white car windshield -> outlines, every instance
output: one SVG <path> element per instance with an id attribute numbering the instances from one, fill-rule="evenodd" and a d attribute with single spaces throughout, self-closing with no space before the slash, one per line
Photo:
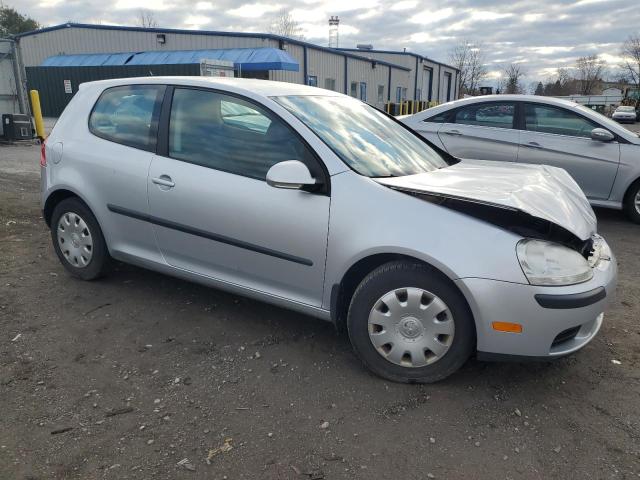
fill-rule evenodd
<path id="1" fill-rule="evenodd" d="M 288 110 L 307 126 L 350 167 L 359 174 L 370 177 L 387 177 L 404 176 L 433 171 L 448 166 L 444 158 L 417 135 L 369 105 L 358 100 L 340 96 L 284 96 L 273 99 Z"/>
<path id="2" fill-rule="evenodd" d="M 616 111 L 623 112 L 634 112 L 635 110 L 636 109 L 632 106 L 621 106 L 617 108 Z"/>

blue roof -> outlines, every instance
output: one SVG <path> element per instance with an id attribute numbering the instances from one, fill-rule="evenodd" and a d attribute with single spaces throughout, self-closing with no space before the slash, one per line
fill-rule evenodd
<path id="1" fill-rule="evenodd" d="M 294 71 L 299 71 L 298 61 L 285 51 L 274 48 L 236 48 L 234 49 L 194 50 L 134 52 L 122 53 L 59 55 L 50 57 L 44 60 L 41 66 L 56 67 L 81 66 L 132 65 L 198 64 L 203 60 L 223 60 L 233 62 L 235 67 L 245 71 L 283 70 Z"/>

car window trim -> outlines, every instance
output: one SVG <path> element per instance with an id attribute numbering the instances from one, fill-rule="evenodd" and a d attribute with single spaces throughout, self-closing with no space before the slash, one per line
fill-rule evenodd
<path id="1" fill-rule="evenodd" d="M 87 127 L 90 133 L 94 136 L 110 142 L 150 153 L 156 153 L 158 146 L 158 135 L 160 124 L 160 119 L 164 98 L 166 94 L 166 85 L 162 84 L 123 84 L 109 87 L 103 90 L 95 101 L 91 110 L 87 118 Z M 151 121 L 149 135 L 149 139 L 154 140 L 154 145 L 150 145 L 146 148 L 126 142 L 116 140 L 100 133 L 92 128 L 91 123 L 91 119 L 97 106 L 102 98 L 108 91 L 121 88 L 129 88 L 133 89 L 148 88 L 152 87 L 158 91 L 154 104 Z"/>
<path id="2" fill-rule="evenodd" d="M 160 126 L 158 130 L 158 138 L 157 143 L 158 147 L 156 151 L 158 155 L 177 161 L 188 163 L 206 168 L 239 176 L 244 178 L 248 178 L 266 183 L 265 179 L 255 177 L 248 175 L 244 175 L 237 172 L 207 166 L 200 163 L 178 158 L 171 157 L 169 154 L 169 133 L 171 109 L 175 90 L 180 89 L 199 90 L 237 98 L 243 101 L 256 106 L 265 111 L 276 119 L 280 121 L 298 138 L 311 154 L 322 178 L 319 179 L 318 187 L 310 192 L 330 196 L 330 176 L 326 166 L 318 154 L 300 133 L 283 118 L 275 112 L 268 106 L 240 94 L 219 89 L 200 86 L 173 84 L 168 84 L 165 93 L 160 114 Z M 306 166 L 313 172 L 314 168 L 309 165 Z"/>
<path id="3" fill-rule="evenodd" d="M 490 101 L 482 101 L 460 106 L 450 111 L 446 122 L 442 123 L 450 123 L 456 125 L 462 125 L 470 127 L 489 128 L 504 130 L 517 130 L 516 125 L 516 121 L 518 110 L 517 101 L 513 100 L 507 100 L 503 101 L 499 100 L 492 100 Z M 485 106 L 493 104 L 512 104 L 514 107 L 514 112 L 512 120 L 511 127 L 503 127 L 483 125 L 472 125 L 455 122 L 456 116 L 459 111 L 472 106 L 479 105 Z"/>

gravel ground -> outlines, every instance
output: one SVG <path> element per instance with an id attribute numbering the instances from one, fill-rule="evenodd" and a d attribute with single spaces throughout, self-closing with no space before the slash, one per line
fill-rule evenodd
<path id="1" fill-rule="evenodd" d="M 619 212 L 599 210 L 600 229 L 619 256 L 620 280 L 616 299 L 597 338 L 577 355 L 548 364 L 482 363 L 472 359 L 457 375 L 430 387 L 392 384 L 368 374 L 351 352 L 348 341 L 326 323 L 291 312 L 126 265 L 101 281 L 85 283 L 70 278 L 56 259 L 38 207 L 38 146 L 0 146 L 0 478 L 5 479 L 314 479 L 443 478 L 540 479 L 640 479 L 640 281 L 640 226 L 629 224 Z"/>

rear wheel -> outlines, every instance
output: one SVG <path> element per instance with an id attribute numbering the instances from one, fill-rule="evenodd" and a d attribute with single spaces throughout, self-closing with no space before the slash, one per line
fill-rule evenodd
<path id="1" fill-rule="evenodd" d="M 73 197 L 61 201 L 54 209 L 51 221 L 52 242 L 57 255 L 65 268 L 73 275 L 84 280 L 92 280 L 101 276 L 106 272 L 111 261 L 102 232 L 95 217 L 87 206 L 79 198 Z"/>
<path id="2" fill-rule="evenodd" d="M 630 188 L 625 198 L 624 207 L 625 212 L 628 218 L 635 223 L 640 223 L 640 181 L 636 181 Z"/>
<path id="3" fill-rule="evenodd" d="M 378 375 L 393 381 L 412 383 L 428 383 L 440 380 L 450 375 L 462 366 L 470 356 L 475 346 L 475 329 L 471 313 L 463 297 L 451 283 L 438 272 L 424 265 L 401 261 L 386 264 L 374 270 L 361 282 L 352 299 L 347 320 L 349 336 L 356 353 L 367 367 Z"/>

